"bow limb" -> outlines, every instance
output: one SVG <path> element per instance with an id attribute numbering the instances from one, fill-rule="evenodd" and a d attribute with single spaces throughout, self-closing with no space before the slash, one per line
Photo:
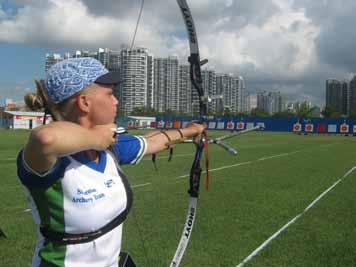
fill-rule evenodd
<path id="1" fill-rule="evenodd" d="M 172 267 L 178 267 L 184 255 L 186 248 L 187 248 L 196 217 L 197 204 L 198 200 L 201 171 L 200 162 L 204 146 L 203 136 L 196 144 L 196 151 L 193 163 L 191 168 L 189 181 L 190 187 L 188 191 L 190 196 L 188 210 L 185 225 L 176 251 L 170 265 Z M 189 41 L 190 53 L 188 60 L 190 64 L 190 76 L 192 85 L 197 91 L 199 102 L 199 112 L 201 121 L 205 120 L 207 113 L 207 104 L 205 100 L 200 66 L 201 66 L 198 43 L 197 36 L 192 16 L 186 0 L 176 0 L 179 6 L 186 26 Z"/>

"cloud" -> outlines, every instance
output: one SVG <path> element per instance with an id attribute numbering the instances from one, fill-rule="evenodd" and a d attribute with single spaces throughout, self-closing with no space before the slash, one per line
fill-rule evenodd
<path id="1" fill-rule="evenodd" d="M 21 80 L 23 81 L 15 81 L 17 82 L 9 81 L 0 81 L 0 93 L 1 91 L 0 100 L 3 100 L 8 98 L 17 101 L 23 101 L 23 96 L 28 93 L 30 92 L 34 92 L 35 91 L 33 81 Z"/>
<path id="2" fill-rule="evenodd" d="M 308 96 L 319 104 L 323 103 L 325 78 L 334 77 L 340 79 L 350 77 L 356 70 L 356 55 L 353 51 L 356 46 L 356 33 L 353 29 L 354 16 L 353 12 L 356 8 L 356 2 L 352 0 L 335 1 L 329 0 L 318 1 L 310 0 L 252 0 L 248 1 L 238 0 L 196 0 L 189 3 L 196 25 L 202 57 L 209 59 L 209 66 L 219 72 L 229 72 L 244 76 L 248 89 L 253 92 L 259 90 L 278 90 L 295 98 Z M 100 46 L 118 50 L 122 44 L 129 44 L 132 38 L 141 1 L 93 0 L 16 0 L 17 10 L 10 14 L 0 7 L 0 42 L 31 44 L 40 47 L 79 49 L 96 49 Z M 178 55 L 182 62 L 186 60 L 189 51 L 185 28 L 179 9 L 175 1 L 156 0 L 145 2 L 142 18 L 135 43 L 147 47 L 156 56 Z"/>

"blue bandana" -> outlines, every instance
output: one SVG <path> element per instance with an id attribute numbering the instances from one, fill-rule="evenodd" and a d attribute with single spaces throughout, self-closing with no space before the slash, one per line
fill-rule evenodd
<path id="1" fill-rule="evenodd" d="M 51 100 L 55 103 L 59 103 L 65 100 L 76 93 L 80 91 L 89 85 L 94 82 L 100 77 L 110 72 L 101 64 L 101 62 L 93 58 L 87 57 L 85 58 L 73 58 L 64 60 L 59 62 L 55 64 L 48 70 L 45 82 L 45 88 Z"/>

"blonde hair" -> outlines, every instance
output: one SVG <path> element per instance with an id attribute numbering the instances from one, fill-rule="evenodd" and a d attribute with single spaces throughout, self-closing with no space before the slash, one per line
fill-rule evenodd
<path id="1" fill-rule="evenodd" d="M 98 86 L 94 83 L 90 84 L 85 88 L 67 99 L 57 104 L 55 103 L 49 98 L 45 89 L 45 85 L 44 80 L 34 80 L 36 85 L 37 91 L 36 93 L 29 93 L 24 96 L 25 103 L 30 110 L 36 111 L 43 110 L 51 115 L 54 121 L 63 120 L 77 122 L 79 116 L 77 107 L 75 101 L 75 96 L 78 96 L 80 94 L 87 94 L 89 90 L 95 89 Z"/>
<path id="2" fill-rule="evenodd" d="M 56 104 L 48 97 L 47 93 L 44 88 L 45 88 L 44 80 L 34 80 L 36 87 L 36 93 L 31 92 L 25 95 L 24 98 L 25 103 L 28 108 L 33 111 L 39 111 L 44 110 L 45 112 L 50 114 L 55 121 L 62 120 L 64 120 L 64 115 L 63 117 L 62 110 L 64 105 L 62 103 Z"/>

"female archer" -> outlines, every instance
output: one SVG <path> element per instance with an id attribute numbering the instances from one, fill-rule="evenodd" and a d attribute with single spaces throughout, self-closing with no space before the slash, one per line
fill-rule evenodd
<path id="1" fill-rule="evenodd" d="M 24 148 L 18 153 L 17 164 L 18 175 L 28 194 L 28 200 L 31 207 L 33 218 L 39 230 L 39 236 L 32 262 L 33 267 L 57 266 L 68 267 L 114 267 L 118 267 L 118 257 L 120 252 L 122 235 L 122 224 L 128 214 L 132 201 L 132 192 L 126 177 L 118 165 L 139 163 L 143 156 L 156 153 L 165 149 L 171 144 L 199 135 L 205 130 L 203 125 L 193 123 L 182 130 L 156 131 L 143 136 L 123 135 L 116 136 L 113 131 L 116 127 L 114 121 L 117 111 L 118 100 L 113 94 L 113 87 L 120 81 L 117 73 L 108 71 L 100 62 L 92 58 L 73 58 L 56 63 L 48 71 L 44 80 L 36 82 L 38 94 L 28 94 L 25 98 L 27 105 L 32 109 L 44 108 L 52 115 L 54 122 L 33 129 Z"/>

